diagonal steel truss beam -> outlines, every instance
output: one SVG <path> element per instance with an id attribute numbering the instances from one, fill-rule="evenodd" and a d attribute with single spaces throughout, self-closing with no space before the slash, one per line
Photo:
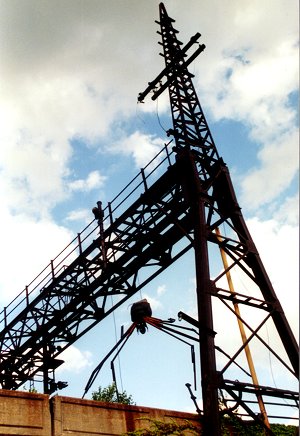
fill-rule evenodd
<path id="1" fill-rule="evenodd" d="M 57 356 L 67 347 L 90 329 L 182 255 L 191 247 L 191 237 L 186 238 L 191 232 L 191 221 L 182 195 L 182 191 L 176 182 L 175 177 L 178 165 L 176 164 L 165 173 L 104 231 L 105 250 L 106 250 L 104 261 L 100 235 L 68 266 L 51 280 L 39 293 L 11 322 L 7 323 L 0 336 L 2 353 L 0 367 L 0 371 L 3 375 L 3 388 L 17 388 L 29 377 L 42 370 L 42 358 L 45 343 L 52 345 L 51 359 L 47 355 L 48 365 L 55 365 Z M 112 308 L 107 304 L 108 295 L 118 295 L 122 297 Z M 176 245 L 182 239 L 186 239 L 186 243 L 177 250 Z M 13 367 L 13 375 L 8 369 Z M 174 227 L 173 222 L 179 222 Z M 136 283 L 139 274 L 139 284 Z"/>

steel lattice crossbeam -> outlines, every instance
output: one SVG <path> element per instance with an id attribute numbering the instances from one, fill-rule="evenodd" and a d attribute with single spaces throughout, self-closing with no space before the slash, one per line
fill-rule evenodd
<path id="1" fill-rule="evenodd" d="M 183 197 L 182 189 L 175 180 L 179 164 L 175 163 L 118 218 L 114 220 L 104 232 L 103 236 L 99 236 L 68 266 L 47 285 L 38 294 L 0 333 L 2 386 L 8 388 L 16 388 L 37 372 L 42 371 L 45 363 L 51 369 L 62 362 L 55 359 L 61 352 L 136 292 L 188 250 L 192 245 L 192 226 L 188 206 Z M 107 296 L 116 294 L 122 297 L 117 304 L 107 309 Z M 45 344 L 50 345 L 49 355 L 44 363 Z M 187 242 L 176 251 L 176 243 L 184 238 Z M 102 248 L 104 240 L 105 254 Z M 136 283 L 139 273 L 139 284 Z"/>

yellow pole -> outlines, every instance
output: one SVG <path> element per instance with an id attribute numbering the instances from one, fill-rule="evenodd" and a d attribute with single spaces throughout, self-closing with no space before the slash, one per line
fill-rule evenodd
<path id="1" fill-rule="evenodd" d="M 242 341 L 245 346 L 244 348 L 248 365 L 252 380 L 254 385 L 258 387 L 259 384 L 253 361 L 249 346 L 247 343 L 247 338 L 243 323 L 241 319 L 240 311 L 238 303 L 233 303 L 234 309 L 237 316 L 237 319 Z M 226 272 L 226 276 L 230 292 L 234 294 L 235 292 L 230 272 L 228 268 L 228 263 L 226 254 L 220 245 L 220 251 L 224 268 Z M 256 394 L 261 414 L 262 414 L 265 425 L 270 429 L 268 418 L 262 397 L 259 393 Z M 219 241 L 221 241 L 221 235 L 218 227 L 215 232 Z"/>

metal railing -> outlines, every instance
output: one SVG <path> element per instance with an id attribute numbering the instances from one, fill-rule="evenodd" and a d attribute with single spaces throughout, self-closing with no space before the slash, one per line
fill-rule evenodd
<path id="1" fill-rule="evenodd" d="M 90 244 L 97 236 L 99 229 L 98 222 L 94 219 L 43 269 L 8 305 L 4 307 L 0 314 L 0 332 L 7 327 L 10 322 L 23 310 L 26 308 L 38 293 L 42 291 L 54 278 L 59 276 L 71 262 L 75 260 Z M 175 152 L 169 147 L 173 140 L 170 140 L 153 158 L 118 194 L 103 210 L 104 214 L 103 223 L 107 226 L 113 223 L 115 217 L 120 216 L 123 211 L 128 207 L 147 189 L 148 185 L 157 179 L 167 166 L 171 166 L 175 161 Z"/>

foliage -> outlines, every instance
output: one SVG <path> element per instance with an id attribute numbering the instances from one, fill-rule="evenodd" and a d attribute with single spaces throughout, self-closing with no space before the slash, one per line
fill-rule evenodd
<path id="1" fill-rule="evenodd" d="M 266 433 L 261 425 L 257 423 L 252 421 L 248 422 L 243 420 L 236 415 L 226 413 L 226 403 L 225 399 L 220 396 L 219 399 L 219 407 L 221 412 L 223 412 L 221 419 L 221 432 L 222 436 L 229 436 L 233 433 L 242 436 L 265 436 Z M 299 433 L 299 428 L 295 426 L 290 425 L 278 424 L 271 424 L 270 427 L 275 436 L 297 436 Z"/>
<path id="2" fill-rule="evenodd" d="M 271 429 L 276 436 L 295 436 L 299 435 L 299 428 L 295 426 L 290 425 L 276 424 L 271 424 Z"/>
<path id="3" fill-rule="evenodd" d="M 158 420 L 154 420 L 147 418 L 140 418 L 140 420 L 144 420 L 150 422 L 150 427 L 127 432 L 122 435 L 123 436 L 182 436 L 192 436 L 202 434 L 200 430 L 191 423 L 186 420 L 183 424 L 179 424 L 172 420 L 172 422 L 166 422 Z M 253 422 L 243 422 L 239 417 L 226 415 L 222 417 L 221 432 L 222 436 L 229 436 L 233 434 L 241 436 L 265 436 L 265 433 L 263 429 L 260 425 Z M 271 424 L 271 429 L 275 436 L 298 436 L 298 427 L 290 425 L 276 424 Z"/>
<path id="4" fill-rule="evenodd" d="M 141 418 L 141 420 L 145 420 L 150 422 L 150 427 L 147 429 L 139 429 L 125 433 L 121 436 L 169 436 L 173 435 L 180 436 L 186 436 L 199 435 L 199 429 L 189 422 L 185 420 L 183 424 L 176 423 L 173 419 L 171 422 L 167 422 L 146 418 Z"/>
<path id="5" fill-rule="evenodd" d="M 38 393 L 37 389 L 34 387 L 30 387 L 29 390 L 30 393 Z"/>
<path id="6" fill-rule="evenodd" d="M 38 393 L 37 389 L 33 386 L 30 386 L 28 390 L 29 393 Z M 25 385 L 23 385 L 21 389 L 22 390 L 27 391 L 27 386 Z"/>
<path id="7" fill-rule="evenodd" d="M 248 423 L 235 416 L 231 416 L 225 415 L 221 421 L 222 436 L 229 436 L 232 434 L 229 429 L 233 429 L 234 433 L 240 436 L 265 436 L 265 432 L 262 426 L 256 423 L 252 422 Z M 278 424 L 271 424 L 270 427 L 275 436 L 294 436 L 298 435 L 298 427 L 290 425 Z"/>
<path id="8" fill-rule="evenodd" d="M 121 436 L 192 436 L 201 434 L 201 430 L 187 420 L 180 424 L 173 420 L 168 422 L 146 418 L 140 418 L 139 420 L 149 421 L 148 428 L 134 430 L 125 433 Z M 221 432 L 222 436 L 229 436 L 233 434 L 241 436 L 265 436 L 265 433 L 261 425 L 251 421 L 251 422 L 244 421 L 236 415 L 229 415 L 225 413 L 221 419 Z M 117 392 L 116 384 L 113 383 L 104 388 L 100 387 L 92 393 L 92 399 L 98 401 L 110 402 L 123 404 L 134 405 L 132 396 L 127 394 L 125 390 L 123 393 Z M 290 425 L 278 424 L 271 424 L 271 429 L 275 436 L 295 436 L 299 434 L 298 427 Z M 224 410 L 220 401 L 220 410 Z"/>
<path id="9" fill-rule="evenodd" d="M 97 391 L 92 392 L 92 399 L 98 401 L 117 403 L 132 405 L 134 404 L 132 396 L 127 394 L 126 391 L 122 392 L 117 392 L 117 388 L 115 383 L 113 383 L 103 388 L 100 386 Z"/>
<path id="10" fill-rule="evenodd" d="M 263 429 L 259 424 L 253 423 L 250 424 L 245 422 L 236 416 L 231 416 L 225 415 L 221 420 L 221 430 L 223 436 L 227 436 L 231 435 L 230 428 L 237 434 L 241 436 L 265 436 L 265 433 Z"/>

